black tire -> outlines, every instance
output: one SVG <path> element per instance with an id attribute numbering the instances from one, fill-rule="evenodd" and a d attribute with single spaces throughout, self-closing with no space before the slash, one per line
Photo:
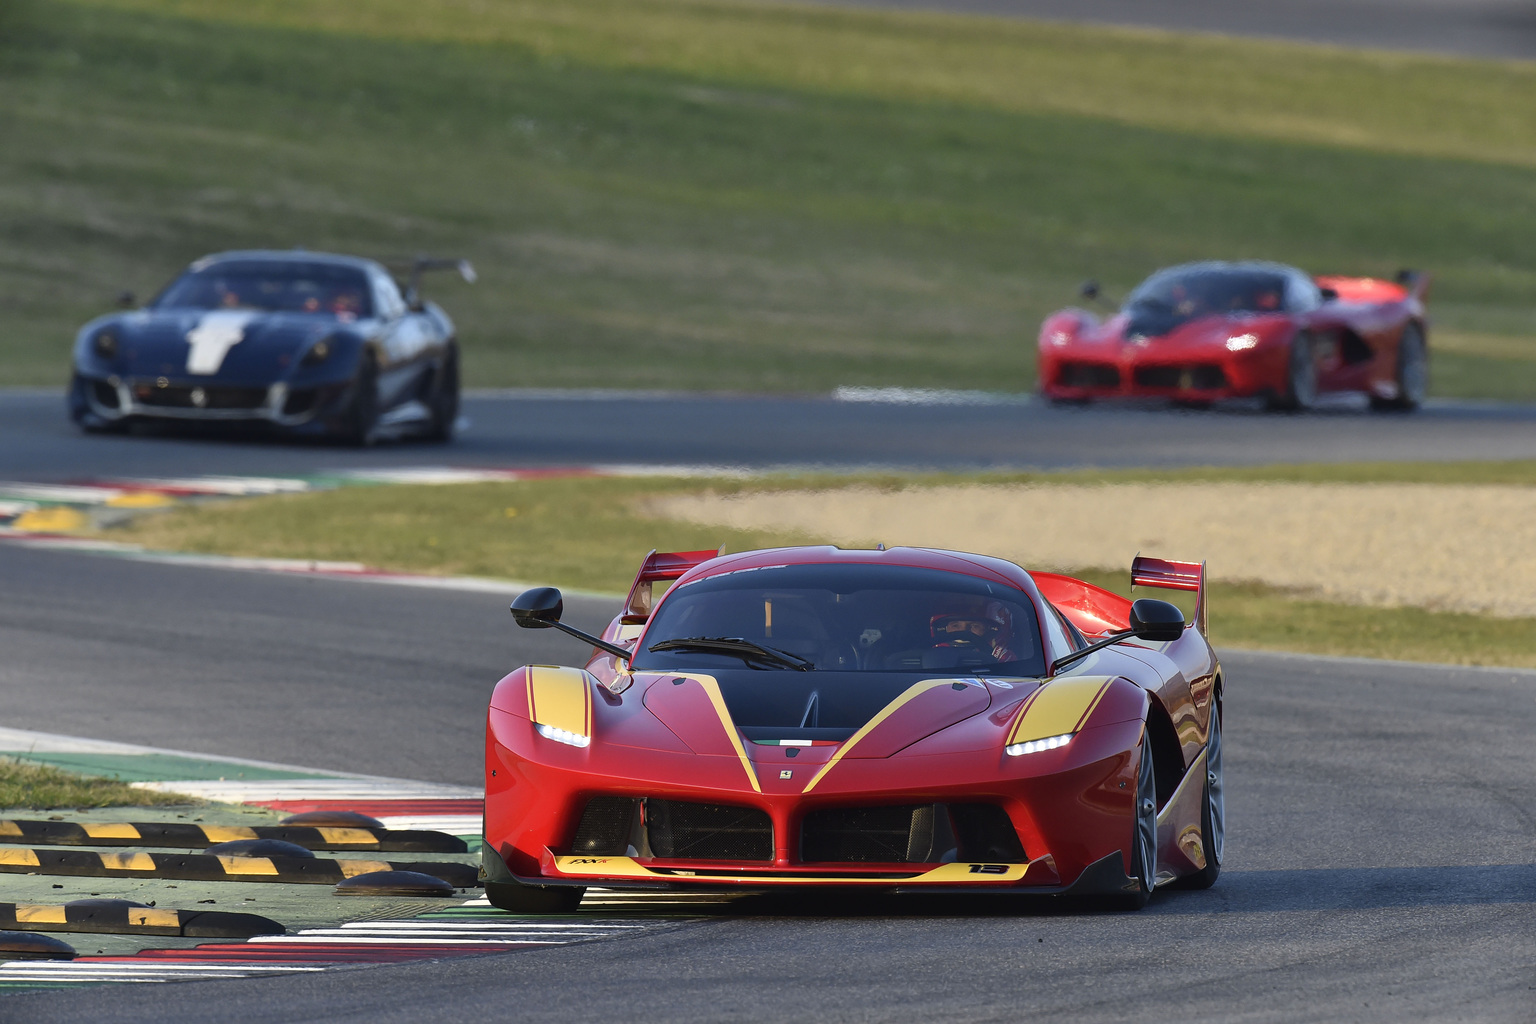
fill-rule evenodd
<path id="1" fill-rule="evenodd" d="M 1144 728 L 1141 746 L 1136 795 L 1133 807 L 1131 842 L 1131 876 L 1137 884 L 1136 890 L 1123 898 L 1120 904 L 1126 909 L 1140 909 L 1147 904 L 1156 885 L 1157 816 L 1157 800 L 1154 765 L 1149 732 Z"/>
<path id="2" fill-rule="evenodd" d="M 1295 412 L 1308 410 L 1315 404 L 1318 392 L 1315 343 L 1311 335 L 1304 331 L 1299 331 L 1292 340 L 1288 353 L 1285 392 L 1272 397 L 1269 403 L 1271 409 Z"/>
<path id="3" fill-rule="evenodd" d="M 432 416 L 424 435 L 425 439 L 434 442 L 444 443 L 452 440 L 459 412 L 460 398 L 460 383 L 459 356 L 457 344 L 450 342 L 445 353 L 442 364 L 438 371 L 430 406 Z"/>
<path id="4" fill-rule="evenodd" d="M 372 352 L 364 351 L 360 357 L 357 371 L 349 387 L 346 403 L 337 421 L 337 435 L 344 443 L 361 446 L 371 444 L 378 417 L 377 394 L 378 369 L 376 359 Z"/>
<path id="5" fill-rule="evenodd" d="M 566 913 L 576 910 L 582 899 L 584 888 L 572 886 L 532 886 L 513 881 L 485 881 L 484 886 L 488 900 L 494 906 L 507 912 L 525 914 L 554 913 Z"/>
<path id="6" fill-rule="evenodd" d="M 1204 797 L 1201 824 L 1202 851 L 1206 865 L 1201 871 L 1180 880 L 1180 888 L 1203 889 L 1211 887 L 1219 876 L 1224 852 L 1225 819 L 1224 806 L 1224 774 L 1222 760 L 1222 709 L 1219 697 L 1213 705 L 1211 723 L 1206 749 Z"/>
<path id="7" fill-rule="evenodd" d="M 1409 322 L 1404 328 L 1399 340 L 1395 378 L 1398 393 L 1395 398 L 1387 399 L 1372 396 L 1371 407 L 1379 411 L 1414 411 L 1420 407 L 1427 391 L 1428 377 L 1428 354 L 1423 329 L 1418 323 Z"/>

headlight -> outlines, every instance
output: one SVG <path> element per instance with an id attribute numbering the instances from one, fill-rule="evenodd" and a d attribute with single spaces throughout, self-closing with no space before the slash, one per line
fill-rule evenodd
<path id="1" fill-rule="evenodd" d="M 590 745 L 591 737 L 565 730 L 552 726 L 536 723 L 535 728 L 542 737 L 579 748 L 584 748 Z"/>
<path id="2" fill-rule="evenodd" d="M 1228 338 L 1225 344 L 1228 350 L 1234 352 L 1245 351 L 1255 348 L 1258 343 L 1257 335 L 1250 333 L 1233 336 Z"/>
<path id="3" fill-rule="evenodd" d="M 302 365 L 310 366 L 322 363 L 328 358 L 331 352 L 331 345 L 328 340 L 322 339 L 314 344 L 302 358 Z"/>
<path id="4" fill-rule="evenodd" d="M 1075 734 L 1067 733 L 1011 745 L 1005 748 L 1008 755 L 1017 756 L 1047 750 L 1054 749 L 1064 746 L 1072 739 Z"/>
<path id="5" fill-rule="evenodd" d="M 118 354 L 118 342 L 116 336 L 109 331 L 102 331 L 96 335 L 93 341 L 93 348 L 96 354 L 105 359 L 112 359 Z"/>

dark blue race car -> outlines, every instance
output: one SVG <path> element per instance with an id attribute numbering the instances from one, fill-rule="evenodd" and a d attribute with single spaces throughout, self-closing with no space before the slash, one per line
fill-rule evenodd
<path id="1" fill-rule="evenodd" d="M 227 252 L 196 261 L 145 307 L 96 319 L 78 333 L 67 405 L 73 421 L 88 430 L 122 429 L 137 421 L 261 424 L 290 434 L 324 436 L 361 445 L 382 436 L 414 435 L 440 441 L 451 439 L 459 405 L 459 357 L 453 323 L 439 307 L 418 297 L 420 278 L 424 270 L 453 268 L 471 282 L 475 275 L 467 260 L 417 260 L 404 293 L 384 266 L 371 260 L 297 250 Z"/>

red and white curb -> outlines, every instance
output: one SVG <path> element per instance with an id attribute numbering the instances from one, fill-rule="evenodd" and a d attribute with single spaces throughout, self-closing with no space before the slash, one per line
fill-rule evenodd
<path id="1" fill-rule="evenodd" d="M 116 775 L 138 788 L 190 794 L 210 801 L 259 805 L 290 814 L 314 810 L 352 810 L 377 818 L 389 828 L 434 830 L 478 839 L 483 828 L 483 792 L 480 788 L 329 771 L 275 763 L 0 727 L 0 756 L 80 771 Z M 223 777 L 208 778 L 211 767 L 226 766 Z"/>
<path id="2" fill-rule="evenodd" d="M 334 928 L 305 929 L 291 935 L 265 936 L 241 942 L 211 943 L 188 949 L 149 949 L 130 956 L 89 956 L 67 961 L 21 960 L 0 963 L 0 989 L 9 985 L 77 983 L 147 983 L 268 976 L 485 954 L 572 944 L 631 934 L 672 923 L 668 921 L 620 920 L 524 920 L 489 909 L 484 900 L 473 900 L 459 907 L 406 919 L 358 922 Z"/>

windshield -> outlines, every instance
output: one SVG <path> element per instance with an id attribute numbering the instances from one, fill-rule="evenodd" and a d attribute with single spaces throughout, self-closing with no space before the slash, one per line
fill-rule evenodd
<path id="1" fill-rule="evenodd" d="M 743 668 L 794 670 L 800 658 L 819 671 L 960 673 L 1039 676 L 1045 672 L 1038 623 L 1029 598 L 1018 590 L 971 576 L 937 570 L 887 565 L 816 564 L 772 567 L 724 574 L 676 587 L 660 605 L 634 658 L 636 670 Z"/>
<path id="2" fill-rule="evenodd" d="M 1128 296 L 1123 309 L 1130 319 L 1127 334 L 1153 336 L 1164 334 L 1182 324 L 1200 317 L 1218 315 L 1276 313 L 1284 309 L 1285 277 L 1279 272 L 1259 268 L 1205 266 L 1169 269 L 1153 275 Z"/>
<path id="3" fill-rule="evenodd" d="M 372 311 L 366 274 L 353 267 L 317 262 L 227 260 L 184 273 L 159 296 L 152 306 L 159 309 L 237 309 L 282 312 L 324 313 L 349 319 L 370 316 Z"/>

